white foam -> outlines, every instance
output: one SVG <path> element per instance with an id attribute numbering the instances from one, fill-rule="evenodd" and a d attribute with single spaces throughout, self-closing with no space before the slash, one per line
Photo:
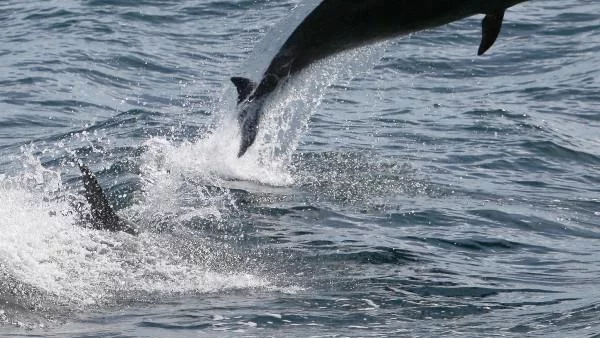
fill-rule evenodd
<path id="1" fill-rule="evenodd" d="M 13 175 L 3 174 L 0 179 L 0 268 L 13 279 L 47 295 L 52 295 L 55 303 L 82 306 L 112 302 L 125 296 L 134 297 L 138 294 L 204 292 L 213 292 L 235 288 L 271 287 L 265 278 L 243 272 L 215 271 L 202 263 L 222 260 L 223 252 L 211 249 L 211 243 L 203 240 L 200 233 L 185 237 L 144 231 L 137 237 L 82 228 L 69 200 L 82 198 L 64 189 L 60 171 L 43 168 L 33 150 L 24 149 L 21 161 L 22 170 Z M 228 96 L 214 112 L 220 119 L 212 133 L 194 141 L 175 143 L 163 138 L 152 138 L 145 143 L 147 150 L 141 158 L 141 178 L 144 183 L 141 202 L 121 212 L 134 217 L 149 230 L 154 222 L 174 225 L 197 218 L 222 217 L 223 211 L 234 208 L 228 189 L 210 189 L 210 187 L 227 187 L 231 181 L 251 181 L 274 186 L 286 186 L 294 183 L 290 160 L 307 128 L 308 121 L 325 94 L 325 88 L 343 78 L 349 80 L 351 75 L 368 67 L 383 49 L 378 47 L 364 48 L 329 59 L 307 70 L 279 88 L 267 104 L 256 142 L 242 158 L 236 158 L 241 136 L 236 122 L 235 95 Z"/>
<path id="2" fill-rule="evenodd" d="M 214 114 L 217 118 L 214 130 L 207 135 L 197 140 L 176 144 L 164 138 L 152 138 L 144 144 L 148 149 L 142 160 L 143 176 L 154 185 L 165 179 L 168 190 L 172 190 L 178 186 L 175 181 L 177 176 L 202 178 L 206 182 L 217 185 L 229 180 L 254 181 L 263 184 L 275 186 L 286 186 L 294 183 L 294 178 L 291 172 L 292 157 L 308 127 L 309 119 L 323 99 L 328 87 L 342 79 L 346 82 L 350 81 L 353 75 L 369 68 L 383 53 L 383 44 L 358 49 L 329 58 L 310 67 L 279 87 L 270 97 L 265 105 L 256 140 L 243 157 L 237 158 L 241 138 L 240 131 L 236 118 L 238 112 L 235 106 L 235 96 L 232 90 L 225 91 L 225 96 L 214 110 Z"/>
<path id="3" fill-rule="evenodd" d="M 60 172 L 43 168 L 37 159 L 29 153 L 25 153 L 23 165 L 24 169 L 19 175 L 11 176 L 5 175 L 0 181 L 0 264 L 4 275 L 45 295 L 39 299 L 52 298 L 54 303 L 76 306 L 109 303 L 125 295 L 132 295 L 161 293 L 215 292 L 228 289 L 263 287 L 270 285 L 265 279 L 242 272 L 237 273 L 213 271 L 202 263 L 220 259 L 218 253 L 202 248 L 206 243 L 195 237 L 184 245 L 193 246 L 195 251 L 206 256 L 193 258 L 181 258 L 179 247 L 182 243 L 182 239 L 148 232 L 136 237 L 121 233 L 113 233 L 83 228 L 69 202 L 70 193 L 63 191 Z"/>

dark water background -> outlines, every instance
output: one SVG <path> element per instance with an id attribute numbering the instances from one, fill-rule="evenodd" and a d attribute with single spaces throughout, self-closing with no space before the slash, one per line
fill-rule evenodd
<path id="1" fill-rule="evenodd" d="M 279 37 L 295 25 L 292 19 L 279 24 L 299 2 L 295 1 L 3 0 L 0 5 L 0 337 L 497 337 L 600 337 L 600 4 L 595 0 L 535 0 L 508 10 L 502 35 L 486 57 L 476 57 L 481 16 L 346 54 L 316 66 L 281 90 L 270 107 L 257 145 L 241 161 L 235 158 L 239 140 L 234 121 L 235 97 L 229 76 L 258 73 Z M 86 229 L 72 212 L 82 186 L 72 158 L 81 158 L 94 170 L 121 215 L 139 225 L 143 233 L 137 237 Z"/>

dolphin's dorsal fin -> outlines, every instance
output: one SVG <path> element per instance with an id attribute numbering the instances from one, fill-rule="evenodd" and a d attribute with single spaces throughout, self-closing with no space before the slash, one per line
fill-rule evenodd
<path id="1" fill-rule="evenodd" d="M 500 32 L 504 16 L 505 10 L 500 10 L 500 11 L 488 13 L 486 15 L 482 21 L 482 39 L 478 51 L 478 55 L 482 55 L 493 45 L 497 38 Z"/>
<path id="2" fill-rule="evenodd" d="M 236 87 L 238 94 L 238 104 L 245 100 L 252 92 L 256 86 L 256 84 L 251 80 L 247 78 L 241 77 L 232 77 L 231 80 L 232 82 Z"/>
<path id="3" fill-rule="evenodd" d="M 80 161 L 76 161 L 81 172 L 85 190 L 85 194 L 84 195 L 90 206 L 90 210 L 93 224 L 94 227 L 101 230 L 118 231 L 122 231 L 134 235 L 138 233 L 138 230 L 133 226 L 119 217 L 114 211 L 97 180 L 95 176 L 87 166 Z"/>

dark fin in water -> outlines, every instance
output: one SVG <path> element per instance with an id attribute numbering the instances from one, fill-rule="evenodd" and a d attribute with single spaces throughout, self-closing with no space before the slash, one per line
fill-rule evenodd
<path id="1" fill-rule="evenodd" d="M 113 210 L 95 176 L 88 167 L 84 165 L 81 161 L 76 161 L 82 174 L 85 191 L 84 195 L 89 204 L 93 226 L 95 228 L 101 230 L 107 230 L 115 232 L 120 231 L 134 235 L 138 235 L 138 230 L 133 226 L 118 216 Z"/>
<path id="2" fill-rule="evenodd" d="M 498 12 L 488 13 L 482 21 L 482 39 L 478 51 L 478 55 L 482 55 L 493 45 L 497 38 L 500 32 L 502 25 L 504 15 L 505 11 L 503 10 Z"/>
<path id="3" fill-rule="evenodd" d="M 238 104 L 244 101 L 252 92 L 256 86 L 256 84 L 249 79 L 248 78 L 238 77 L 232 77 L 231 80 L 232 82 L 236 87 L 238 94 Z"/>

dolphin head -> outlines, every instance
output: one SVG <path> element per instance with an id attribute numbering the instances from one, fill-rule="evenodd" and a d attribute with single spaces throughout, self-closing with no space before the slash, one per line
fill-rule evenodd
<path id="1" fill-rule="evenodd" d="M 240 149 L 238 153 L 238 157 L 243 156 L 247 150 L 254 142 L 258 133 L 258 129 L 261 117 L 264 112 L 264 106 L 265 102 L 270 95 L 278 86 L 280 79 L 279 77 L 273 74 L 266 74 L 258 86 L 251 95 L 248 96 L 247 99 L 240 103 L 241 108 L 238 117 L 238 121 L 240 124 L 242 137 L 241 142 Z"/>
<path id="2" fill-rule="evenodd" d="M 255 100 L 244 102 L 239 116 L 239 120 L 241 131 L 241 142 L 238 157 L 243 156 L 247 150 L 254 142 L 258 133 L 258 129 L 264 98 Z"/>

